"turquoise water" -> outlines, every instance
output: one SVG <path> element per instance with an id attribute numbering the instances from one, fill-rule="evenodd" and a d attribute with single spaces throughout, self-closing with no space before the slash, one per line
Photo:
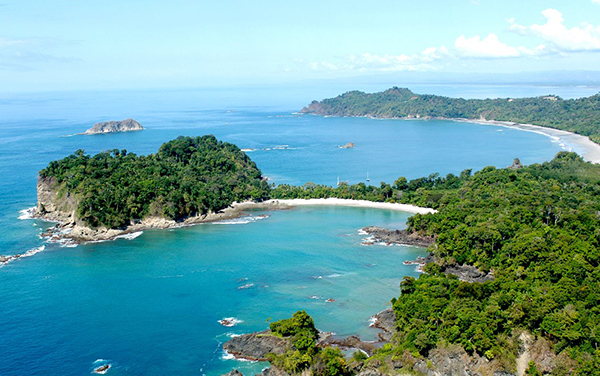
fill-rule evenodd
<path id="1" fill-rule="evenodd" d="M 443 121 L 376 120 L 298 116 L 292 113 L 317 96 L 313 92 L 204 90 L 179 91 L 27 94 L 0 100 L 0 253 L 10 255 L 45 246 L 44 251 L 0 267 L 0 375 L 57 374 L 87 374 L 104 360 L 114 365 L 109 374 L 159 375 L 172 374 L 219 374 L 234 367 L 258 371 L 265 365 L 224 359 L 220 344 L 232 335 L 266 328 L 268 318 L 277 319 L 290 316 L 296 309 L 305 308 L 323 330 L 374 338 L 375 332 L 368 328 L 368 317 L 384 308 L 397 291 L 401 277 L 415 274 L 414 269 L 401 263 L 424 253 L 413 247 L 362 246 L 358 230 L 367 225 L 402 228 L 409 214 L 358 208 L 301 208 L 267 213 L 269 218 L 257 220 L 258 213 L 250 213 L 247 223 L 205 225 L 164 231 L 146 231 L 136 238 L 69 248 L 43 242 L 37 234 L 50 224 L 34 220 L 19 220 L 19 211 L 35 205 L 37 172 L 50 161 L 65 156 L 80 148 L 90 153 L 116 148 L 142 153 L 154 152 L 162 143 L 177 136 L 211 134 L 242 147 L 256 149 L 249 154 L 274 183 L 302 184 L 308 181 L 333 185 L 338 178 L 354 183 L 364 180 L 368 171 L 372 183 L 391 182 L 402 175 L 412 179 L 435 172 L 446 173 L 490 165 L 507 166 L 518 156 L 525 164 L 551 159 L 561 147 L 543 135 L 490 126 Z M 97 121 L 133 117 L 148 128 L 142 132 L 94 136 L 76 136 Z M 224 317 L 235 317 L 244 321 L 232 328 L 223 327 L 216 321 Z M 358 145 L 353 149 L 336 148 L 349 141 Z M 335 94 L 323 91 L 321 97 Z"/>

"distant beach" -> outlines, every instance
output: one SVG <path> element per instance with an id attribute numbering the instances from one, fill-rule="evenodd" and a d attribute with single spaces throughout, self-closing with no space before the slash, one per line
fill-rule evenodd
<path id="1" fill-rule="evenodd" d="M 583 157 L 585 161 L 598 164 L 600 161 L 600 145 L 595 143 L 589 139 L 589 137 L 562 130 L 529 124 L 522 124 L 505 121 L 482 120 L 460 119 L 455 119 L 458 121 L 492 125 L 518 129 L 520 130 L 542 134 L 551 138 L 557 141 L 561 147 L 567 151 L 572 151 L 577 153 Z"/>

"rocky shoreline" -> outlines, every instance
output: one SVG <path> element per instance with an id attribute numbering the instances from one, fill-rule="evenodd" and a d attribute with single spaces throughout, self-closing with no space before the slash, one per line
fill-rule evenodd
<path id="1" fill-rule="evenodd" d="M 367 242 L 374 244 L 377 243 L 383 243 L 387 245 L 397 244 L 400 245 L 411 245 L 421 247 L 428 247 L 435 243 L 435 237 L 431 236 L 421 235 L 415 232 L 410 233 L 406 230 L 391 230 L 373 226 L 362 228 L 362 231 L 372 236 Z"/>
<path id="2" fill-rule="evenodd" d="M 363 232 L 371 236 L 362 243 L 368 245 L 382 243 L 388 245 L 396 244 L 403 245 L 409 245 L 427 248 L 435 244 L 435 237 L 423 235 L 416 233 L 410 233 L 405 230 L 392 230 L 372 226 L 361 229 Z M 456 275 L 460 280 L 468 282 L 477 282 L 482 283 L 488 281 L 492 281 L 494 278 L 492 271 L 486 273 L 471 265 L 447 265 L 439 261 L 430 253 L 425 257 L 419 257 L 415 260 L 405 261 L 404 265 L 417 265 L 417 269 L 422 272 L 426 265 L 433 262 L 440 264 L 444 273 Z"/>
<path id="3" fill-rule="evenodd" d="M 237 359 L 252 361 L 267 361 L 267 353 L 273 353 L 279 355 L 284 354 L 287 349 L 293 348 L 293 345 L 289 339 L 281 338 L 274 335 L 268 330 L 246 334 L 235 337 L 223 344 L 223 350 L 232 355 Z M 395 313 L 391 307 L 371 317 L 374 321 L 370 326 L 381 331 L 378 335 L 379 341 L 362 341 L 359 336 L 337 337 L 333 333 L 327 332 L 319 332 L 319 338 L 317 342 L 317 346 L 322 347 L 332 346 L 345 350 L 350 350 L 361 351 L 369 356 L 373 355 L 375 350 L 390 342 L 395 332 Z M 275 367 L 271 366 L 258 375 L 271 375 L 282 376 L 289 374 Z M 230 375 L 241 375 L 240 371 L 234 370 L 223 376 Z"/>
<path id="4" fill-rule="evenodd" d="M 86 226 L 73 220 L 74 215 L 62 213 L 50 212 L 42 213 L 36 209 L 32 217 L 50 222 L 56 222 L 56 225 L 45 230 L 41 235 L 53 242 L 69 242 L 73 244 L 78 244 L 88 242 L 107 241 L 146 230 L 153 229 L 166 229 L 190 226 L 198 224 L 214 222 L 239 218 L 246 214 L 245 210 L 251 209 L 258 210 L 277 210 L 290 209 L 290 206 L 267 202 L 263 203 L 246 202 L 242 203 L 235 203 L 219 212 L 189 217 L 181 221 L 176 221 L 160 217 L 148 217 L 142 220 L 137 220 L 132 224 L 124 228 L 118 229 L 110 229 L 105 227 L 101 227 L 94 229 Z"/>

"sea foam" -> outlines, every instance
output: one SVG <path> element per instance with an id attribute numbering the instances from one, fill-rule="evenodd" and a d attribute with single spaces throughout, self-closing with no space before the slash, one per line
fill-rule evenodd
<path id="1" fill-rule="evenodd" d="M 31 208 L 24 209 L 19 211 L 19 214 L 18 219 L 23 220 L 33 219 L 34 217 L 36 207 L 29 207 Z"/>

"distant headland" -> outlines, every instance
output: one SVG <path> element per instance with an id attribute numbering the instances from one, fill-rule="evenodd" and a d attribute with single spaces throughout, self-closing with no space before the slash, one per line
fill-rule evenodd
<path id="1" fill-rule="evenodd" d="M 93 125 L 93 127 L 87 130 L 82 134 L 86 135 L 97 134 L 101 134 L 123 132 L 135 131 L 139 131 L 144 129 L 142 125 L 134 119 L 129 118 L 121 121 L 114 121 L 100 122 Z"/>
<path id="2" fill-rule="evenodd" d="M 329 116 L 366 117 L 381 118 L 436 119 L 458 119 L 474 121 L 493 121 L 536 125 L 571 132 L 588 137 L 592 142 L 600 143 L 600 94 L 582 98 L 565 100 L 555 95 L 527 98 L 469 99 L 444 97 L 446 96 L 416 94 L 407 88 L 393 87 L 380 93 L 367 93 L 359 91 L 350 91 L 336 97 L 312 102 L 301 110 L 301 113 Z"/>

